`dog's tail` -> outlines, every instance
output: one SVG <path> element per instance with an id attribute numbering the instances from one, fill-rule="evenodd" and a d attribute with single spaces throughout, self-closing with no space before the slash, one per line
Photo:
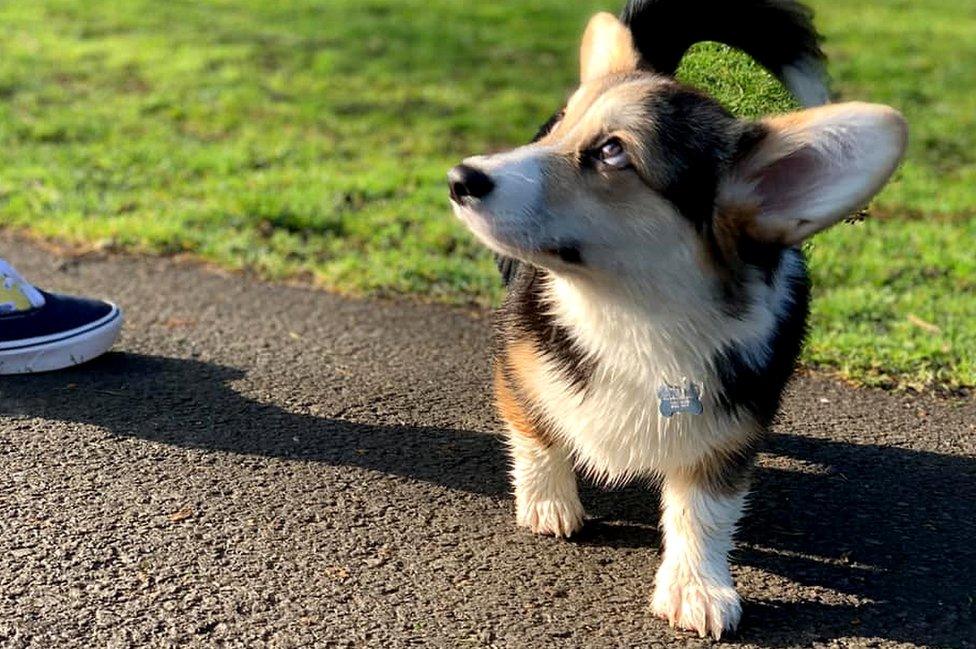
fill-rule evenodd
<path id="1" fill-rule="evenodd" d="M 687 49 L 700 41 L 716 41 L 742 50 L 775 75 L 804 106 L 816 106 L 829 102 L 824 65 L 825 57 L 820 47 L 821 38 L 814 26 L 812 11 L 796 0 L 628 0 L 620 18 L 630 28 L 635 44 L 647 66 L 660 74 L 673 75 Z"/>

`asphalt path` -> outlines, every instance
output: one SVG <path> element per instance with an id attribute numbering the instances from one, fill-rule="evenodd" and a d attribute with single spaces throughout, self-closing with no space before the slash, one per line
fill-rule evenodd
<path id="1" fill-rule="evenodd" d="M 674 632 L 647 612 L 658 555 L 656 495 L 646 484 L 609 492 L 586 486 L 582 496 L 590 517 L 580 537 L 569 541 L 535 537 L 515 527 L 504 450 L 489 402 L 487 314 L 407 302 L 354 300 L 300 287 L 274 285 L 181 262 L 105 255 L 64 256 L 0 235 L 0 252 L 43 288 L 113 297 L 126 311 L 127 325 L 115 352 L 67 372 L 0 379 L 0 647 L 263 646 L 607 647 L 702 646 L 712 643 Z M 742 627 L 728 643 L 742 647 L 849 646 L 976 647 L 976 401 L 854 389 L 827 378 L 803 374 L 791 387 L 781 419 L 762 453 L 753 498 L 740 532 L 734 574 L 745 601 Z"/>

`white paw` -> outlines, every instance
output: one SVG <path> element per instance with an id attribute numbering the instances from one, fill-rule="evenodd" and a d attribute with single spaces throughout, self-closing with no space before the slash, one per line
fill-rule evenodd
<path id="1" fill-rule="evenodd" d="M 710 635 L 717 641 L 724 632 L 734 630 L 738 625 L 741 615 L 740 599 L 729 579 L 727 584 L 713 579 L 689 575 L 686 570 L 680 570 L 663 563 L 658 572 L 652 603 L 652 610 L 654 614 L 667 620 L 672 627 L 697 632 L 701 638 Z"/>
<path id="2" fill-rule="evenodd" d="M 574 495 L 570 498 L 526 499 L 516 498 L 516 521 L 519 526 L 528 528 L 534 533 L 559 537 L 569 537 L 580 530 L 583 524 L 584 510 L 580 500 Z"/>

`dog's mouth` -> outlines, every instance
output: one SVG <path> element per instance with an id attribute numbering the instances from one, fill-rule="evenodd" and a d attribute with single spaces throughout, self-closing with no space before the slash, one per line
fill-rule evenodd
<path id="1" fill-rule="evenodd" d="M 511 232 L 500 232 L 491 227 L 492 215 L 464 197 L 459 201 L 452 198 L 451 202 L 454 213 L 484 244 L 498 254 L 520 258 L 529 262 L 545 265 L 543 258 L 557 259 L 565 266 L 584 266 L 580 243 L 574 240 L 550 241 L 533 245 Z"/>

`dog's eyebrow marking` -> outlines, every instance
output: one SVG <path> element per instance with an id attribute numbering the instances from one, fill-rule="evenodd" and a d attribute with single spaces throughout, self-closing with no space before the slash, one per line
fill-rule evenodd
<path id="1" fill-rule="evenodd" d="M 586 91 L 570 102 L 564 117 L 547 136 L 555 144 L 581 151 L 600 144 L 603 137 L 614 131 L 625 131 L 644 130 L 649 119 L 644 99 L 661 83 L 655 77 L 644 75 L 637 77 L 626 77 L 622 79 L 606 81 L 594 87 L 584 86 Z M 599 131 L 601 138 L 594 136 Z"/>

